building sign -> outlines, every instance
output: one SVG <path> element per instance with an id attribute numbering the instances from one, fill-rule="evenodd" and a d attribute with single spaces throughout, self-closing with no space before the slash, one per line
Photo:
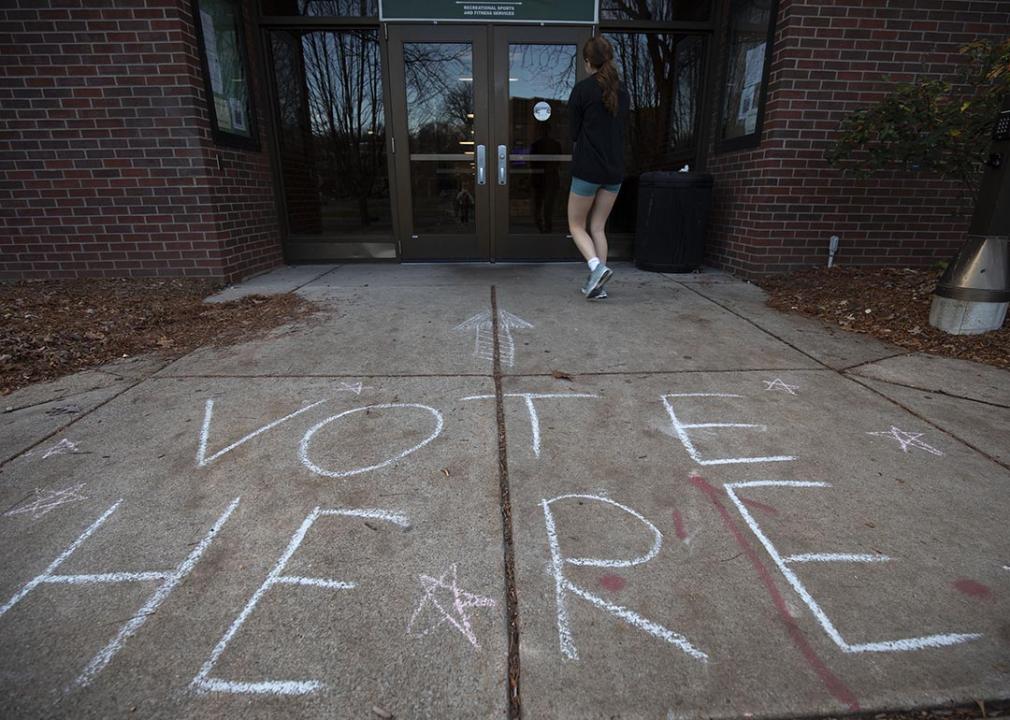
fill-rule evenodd
<path id="1" fill-rule="evenodd" d="M 598 0 L 426 0 L 422 3 L 415 0 L 380 0 L 380 21 L 446 21 L 505 22 L 569 23 L 596 23 L 598 19 Z"/>

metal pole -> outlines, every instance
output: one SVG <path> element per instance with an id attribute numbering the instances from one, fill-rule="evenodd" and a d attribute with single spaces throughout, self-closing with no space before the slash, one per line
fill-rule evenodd
<path id="1" fill-rule="evenodd" d="M 1010 189 L 1010 97 L 1008 97 L 994 127 L 992 145 L 968 233 L 968 240 L 942 276 L 934 293 L 930 314 L 930 325 L 953 334 L 976 334 L 998 329 L 1003 325 L 1010 302 Z"/>

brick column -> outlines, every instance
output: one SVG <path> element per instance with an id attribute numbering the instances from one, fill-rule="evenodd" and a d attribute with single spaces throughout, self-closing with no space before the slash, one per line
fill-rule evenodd
<path id="1" fill-rule="evenodd" d="M 266 100 L 259 88 L 253 32 L 247 32 L 261 149 L 253 152 L 217 147 L 211 139 L 202 70 L 188 0 L 122 0 L 98 7 L 80 0 L 54 0 L 45 3 L 21 0 L 0 9 L 0 114 L 5 130 L 0 138 L 0 278 L 32 278 L 144 276 L 188 276 L 232 280 L 279 263 L 281 256 L 265 132 Z"/>
<path id="2" fill-rule="evenodd" d="M 984 36 L 998 42 L 1010 35 L 1010 14 L 1004 0 L 848 0 L 780 0 L 761 144 L 758 148 L 712 155 L 708 164 L 717 186 L 706 261 L 745 276 L 786 271 L 805 266 L 826 264 L 828 241 L 833 233 L 842 238 L 837 262 L 848 265 L 896 265 L 925 266 L 950 257 L 964 241 L 971 212 L 970 203 L 958 203 L 962 186 L 921 172 L 890 171 L 865 182 L 848 178 L 828 166 L 822 157 L 844 116 L 881 98 L 896 83 L 923 77 L 953 78 L 961 45 Z M 717 80 L 721 92 L 722 68 Z"/>

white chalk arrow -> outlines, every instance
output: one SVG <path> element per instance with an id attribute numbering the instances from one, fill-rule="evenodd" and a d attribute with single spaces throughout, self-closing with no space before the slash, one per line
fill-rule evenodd
<path id="1" fill-rule="evenodd" d="M 473 331 L 475 335 L 474 348 L 474 357 L 485 360 L 493 360 L 494 347 L 493 328 L 490 311 L 484 311 L 474 315 L 454 328 L 457 331 Z M 515 352 L 515 345 L 511 330 L 516 329 L 529 329 L 535 327 L 530 323 L 508 311 L 498 310 L 498 323 L 500 334 L 499 342 L 502 364 L 510 367 L 514 364 Z"/>
<path id="2" fill-rule="evenodd" d="M 457 331 L 468 330 L 478 328 L 485 324 L 490 323 L 490 311 L 484 311 L 473 316 L 458 325 L 453 329 Z"/>

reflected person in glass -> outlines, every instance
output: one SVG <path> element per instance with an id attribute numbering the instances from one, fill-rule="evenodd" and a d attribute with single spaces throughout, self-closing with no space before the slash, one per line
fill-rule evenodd
<path id="1" fill-rule="evenodd" d="M 576 84 L 569 99 L 569 112 L 573 145 L 571 174 L 572 180 L 568 203 L 568 224 L 573 240 L 589 266 L 589 276 L 581 291 L 588 299 L 601 299 L 607 296 L 604 287 L 613 274 L 606 264 L 607 252 L 606 223 L 617 197 L 624 175 L 624 133 L 630 105 L 629 95 L 620 82 L 611 45 L 603 36 L 595 36 L 583 45 L 583 57 L 588 77 Z"/>
<path id="2" fill-rule="evenodd" d="M 535 161 L 537 155 L 556 155 L 562 153 L 562 144 L 552 135 L 550 119 L 538 124 L 538 138 L 531 144 L 530 179 L 533 196 L 533 211 L 535 224 L 540 233 L 549 233 L 553 231 L 554 214 L 560 179 L 560 170 L 556 161 Z"/>

